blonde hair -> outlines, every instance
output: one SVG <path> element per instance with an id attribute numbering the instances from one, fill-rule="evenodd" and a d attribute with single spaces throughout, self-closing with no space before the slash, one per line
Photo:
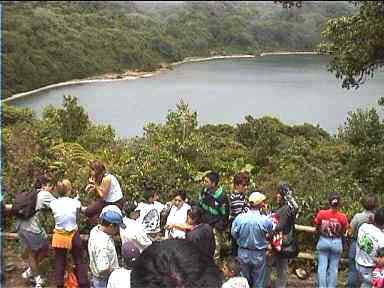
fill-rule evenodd
<path id="1" fill-rule="evenodd" d="M 65 180 L 59 181 L 57 183 L 56 190 L 59 195 L 62 196 L 66 196 L 71 194 L 72 190 L 72 186 L 71 182 L 67 179 L 63 179 Z"/>

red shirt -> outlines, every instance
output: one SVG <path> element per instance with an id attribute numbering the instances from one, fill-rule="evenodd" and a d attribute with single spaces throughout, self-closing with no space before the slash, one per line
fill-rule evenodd
<path id="1" fill-rule="evenodd" d="M 320 226 L 320 231 L 322 235 L 329 237 L 341 237 L 343 233 L 346 229 L 348 225 L 348 220 L 345 214 L 341 212 L 330 209 L 326 210 L 320 210 L 316 216 L 314 220 L 315 224 Z"/>

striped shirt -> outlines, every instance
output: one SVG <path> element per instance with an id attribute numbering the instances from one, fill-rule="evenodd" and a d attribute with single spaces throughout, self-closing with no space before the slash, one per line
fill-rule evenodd
<path id="1" fill-rule="evenodd" d="M 234 218 L 238 215 L 242 213 L 244 213 L 248 211 L 248 206 L 245 199 L 245 195 L 242 193 L 237 192 L 233 192 L 230 196 L 230 201 L 229 205 L 230 207 L 230 218 Z"/>

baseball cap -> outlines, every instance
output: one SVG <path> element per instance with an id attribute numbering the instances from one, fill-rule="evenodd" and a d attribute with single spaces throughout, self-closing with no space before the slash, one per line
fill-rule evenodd
<path id="1" fill-rule="evenodd" d="M 136 244 L 135 243 L 131 241 L 127 241 L 123 243 L 122 248 L 122 255 L 123 259 L 127 266 L 131 266 L 139 256 L 140 255 L 140 251 Z"/>
<path id="2" fill-rule="evenodd" d="M 121 211 L 119 207 L 115 205 L 108 205 L 104 207 L 100 214 L 99 218 L 104 220 L 112 224 L 116 224 L 120 226 L 122 229 L 126 228 L 126 226 L 123 222 L 123 217 Z"/>
<path id="3" fill-rule="evenodd" d="M 267 197 L 263 194 L 259 192 L 253 192 L 249 197 L 249 202 L 251 202 L 255 205 L 258 205 L 263 202 L 266 198 Z"/>

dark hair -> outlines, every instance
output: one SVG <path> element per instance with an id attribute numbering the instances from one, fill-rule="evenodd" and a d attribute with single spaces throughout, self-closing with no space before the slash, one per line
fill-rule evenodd
<path id="1" fill-rule="evenodd" d="M 249 178 L 249 174 L 245 172 L 240 172 L 234 176 L 234 180 L 233 183 L 235 186 L 240 185 L 244 185 L 249 184 L 250 180 Z"/>
<path id="2" fill-rule="evenodd" d="M 384 247 L 383 247 L 379 249 L 377 253 L 377 257 L 384 257 Z"/>
<path id="3" fill-rule="evenodd" d="M 211 182 L 215 183 L 216 187 L 218 185 L 220 178 L 219 174 L 216 172 L 211 172 L 207 173 L 204 177 L 208 178 L 208 180 L 209 178 Z"/>
<path id="4" fill-rule="evenodd" d="M 194 206 L 193 205 L 189 211 L 188 209 L 187 215 L 192 219 L 193 223 L 194 224 L 198 224 L 202 223 L 203 211 L 201 208 L 195 205 Z"/>
<path id="5" fill-rule="evenodd" d="M 157 193 L 156 192 L 155 188 L 150 186 L 146 186 L 144 189 L 143 195 L 144 199 L 148 201 L 150 199 L 148 198 L 155 197 L 153 196 Z"/>
<path id="6" fill-rule="evenodd" d="M 379 208 L 375 211 L 374 218 L 374 223 L 379 226 L 384 226 L 384 208 Z"/>
<path id="7" fill-rule="evenodd" d="M 186 192 L 183 190 L 178 190 L 174 193 L 174 197 L 179 196 L 180 196 L 183 201 L 185 201 L 186 197 Z"/>
<path id="8" fill-rule="evenodd" d="M 331 192 L 328 197 L 328 200 L 329 204 L 332 208 L 336 208 L 339 207 L 341 200 L 341 199 L 340 195 L 336 192 Z"/>
<path id="9" fill-rule="evenodd" d="M 365 209 L 369 211 L 374 210 L 377 206 L 378 203 L 376 195 L 372 194 L 367 194 L 369 195 L 365 195 L 362 199 L 362 205 L 364 208 Z"/>
<path id="10" fill-rule="evenodd" d="M 152 288 L 158 287 L 167 288 L 191 288 L 195 287 L 206 288 L 217 288 L 221 287 L 223 279 L 223 274 L 215 263 L 213 258 L 201 252 L 197 246 L 193 242 L 182 239 L 166 240 L 154 243 L 143 251 L 139 257 L 135 262 L 131 274 L 131 284 L 133 288 L 143 288 L 141 287 Z"/>
<path id="11" fill-rule="evenodd" d="M 239 276 L 240 274 L 241 269 L 240 268 L 240 263 L 238 258 L 230 257 L 224 261 L 224 265 L 226 265 L 229 269 L 229 270 L 235 274 L 234 276 Z"/>
<path id="12" fill-rule="evenodd" d="M 95 179 L 96 183 L 100 185 L 105 174 L 106 170 L 106 168 L 103 162 L 99 160 L 94 160 L 90 163 L 90 167 L 95 173 Z"/>
<path id="13" fill-rule="evenodd" d="M 50 182 L 49 178 L 45 175 L 41 175 L 39 176 L 38 176 L 36 180 L 34 185 L 34 189 L 38 190 L 41 189 L 42 189 L 42 187 L 46 185 Z"/>

